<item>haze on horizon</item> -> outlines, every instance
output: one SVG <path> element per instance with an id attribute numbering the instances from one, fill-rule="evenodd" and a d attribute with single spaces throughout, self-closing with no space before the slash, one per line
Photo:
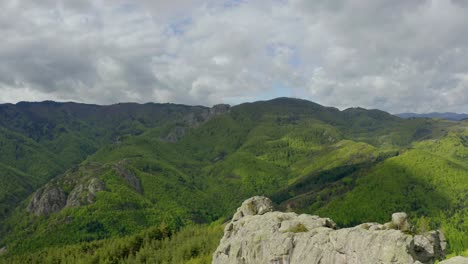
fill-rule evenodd
<path id="1" fill-rule="evenodd" d="M 298 0 L 237 0 L 215 1 L 208 0 L 136 1 L 121 0 L 75 1 L 54 0 L 40 1 L 12 1 L 0 1 L 0 32 L 3 38 L 0 48 L 0 103 L 8 102 L 54 100 L 106 104 L 121 102 L 165 102 L 207 105 L 222 103 L 234 104 L 283 96 L 301 98 L 342 109 L 355 106 L 380 109 L 394 113 L 409 112 L 468 112 L 468 4 L 458 0 L 379 1 L 363 0 L 320 0 L 316 1 Z"/>

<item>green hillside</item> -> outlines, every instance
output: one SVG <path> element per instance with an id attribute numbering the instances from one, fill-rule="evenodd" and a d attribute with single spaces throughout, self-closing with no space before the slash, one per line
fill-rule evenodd
<path id="1" fill-rule="evenodd" d="M 211 109 L 204 107 L 197 107 L 169 104 L 147 104 L 141 105 L 132 103 L 103 106 L 69 103 L 58 103 L 46 101 L 41 103 L 32 103 L 22 102 L 15 105 L 9 104 L 0 105 L 0 174 L 5 176 L 0 178 L 0 183 L 4 183 L 0 189 L 0 225 L 3 218 L 22 200 L 43 184 L 81 162 L 101 147 L 118 143 L 125 138 L 141 134 L 151 128 L 169 128 L 177 125 L 182 126 L 192 126 L 206 119 Z"/>
<path id="2" fill-rule="evenodd" d="M 33 259 L 79 258 L 83 261 L 126 261 L 136 263 L 153 258 L 154 263 L 178 263 L 192 259 L 192 263 L 206 263 L 220 236 L 220 219 L 228 219 L 243 200 L 254 195 L 270 196 L 280 209 L 311 213 L 334 219 L 340 226 L 348 226 L 367 221 L 385 221 L 392 212 L 407 211 L 419 229 L 440 228 L 446 233 L 451 252 L 461 253 L 468 248 L 468 123 L 423 119 L 401 119 L 381 111 L 356 108 L 341 111 L 299 99 L 279 98 L 274 100 L 242 104 L 208 117 L 207 108 L 170 105 L 90 106 L 93 110 L 83 110 L 79 104 L 47 106 L 47 110 L 22 115 L 22 121 L 6 127 L 2 143 L 0 166 L 5 187 L 0 194 L 7 203 L 1 208 L 5 212 L 18 205 L 6 218 L 0 232 L 0 247 L 6 246 L 6 260 L 22 262 Z M 46 119 L 41 127 L 59 127 L 63 122 L 68 132 L 50 132 L 42 134 L 31 128 L 37 125 L 35 113 Z M 56 194 L 54 202 L 59 208 L 49 213 L 42 213 L 41 200 L 52 201 L 43 194 Z M 14 143 L 28 150 L 25 161 L 15 158 Z M 193 231 L 193 242 L 175 242 Z M 145 234 L 157 233 L 164 227 L 164 235 L 145 239 Z M 178 243 L 192 253 L 183 252 L 170 243 Z M 45 168 L 43 174 L 36 173 L 34 167 Z M 175 259 L 165 259 L 159 256 L 174 255 Z M 60 111 L 67 112 L 66 118 L 60 118 Z M 36 193 L 22 200 L 41 186 Z"/>

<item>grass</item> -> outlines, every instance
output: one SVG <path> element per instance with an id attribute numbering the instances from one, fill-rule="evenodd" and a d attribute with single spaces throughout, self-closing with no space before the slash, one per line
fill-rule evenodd
<path id="1" fill-rule="evenodd" d="M 303 224 L 299 224 L 287 230 L 288 232 L 297 233 L 308 232 L 308 230 Z"/>

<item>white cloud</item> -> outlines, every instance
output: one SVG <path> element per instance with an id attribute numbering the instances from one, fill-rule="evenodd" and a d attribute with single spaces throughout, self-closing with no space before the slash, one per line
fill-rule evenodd
<path id="1" fill-rule="evenodd" d="M 354 106 L 383 109 L 394 112 L 413 111 L 449 111 L 468 112 L 468 82 L 466 76 L 468 68 L 468 27 L 467 6 L 458 1 L 438 0 L 399 1 L 379 0 L 320 0 L 316 1 L 296 0 L 213 1 L 209 0 L 139 1 L 118 0 L 80 1 L 49 0 L 39 1 L 11 1 L 0 2 L 0 32 L 3 40 L 0 46 L 0 102 L 49 99 L 101 103 L 112 103 L 122 101 L 148 101 L 198 104 L 233 103 L 278 95 L 275 86 L 282 85 L 285 95 L 298 94 L 316 102 L 342 108 Z"/>

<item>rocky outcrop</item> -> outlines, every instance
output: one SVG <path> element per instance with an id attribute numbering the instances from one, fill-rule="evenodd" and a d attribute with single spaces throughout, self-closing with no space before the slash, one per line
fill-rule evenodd
<path id="1" fill-rule="evenodd" d="M 258 215 L 262 215 L 268 212 L 274 211 L 273 210 L 273 206 L 272 202 L 268 199 L 259 196 L 255 196 L 244 202 L 241 207 L 238 208 L 232 219 L 232 221 L 236 221 L 246 216 Z"/>
<path id="2" fill-rule="evenodd" d="M 60 211 L 66 204 L 66 196 L 64 192 L 61 188 L 53 186 L 47 186 L 36 191 L 27 208 L 28 211 L 37 215 L 47 215 L 54 212 Z"/>
<path id="3" fill-rule="evenodd" d="M 78 184 L 70 193 L 67 198 L 66 207 L 70 207 L 81 206 L 94 203 L 95 202 L 96 194 L 97 192 L 106 190 L 105 183 L 101 179 L 97 178 L 93 178 L 86 184 Z"/>
<path id="4" fill-rule="evenodd" d="M 0 247 L 0 256 L 6 253 L 7 249 L 6 247 L 2 247 L 1 249 Z"/>
<path id="5" fill-rule="evenodd" d="M 200 111 L 195 111 L 185 116 L 180 124 L 177 125 L 170 130 L 167 135 L 160 137 L 160 140 L 174 143 L 180 140 L 186 133 L 189 128 L 195 128 L 203 123 L 208 121 L 214 117 L 218 116 L 225 113 L 229 112 L 231 106 L 227 104 L 219 104 L 212 107 L 213 108 L 209 108 L 197 109 Z"/>
<path id="6" fill-rule="evenodd" d="M 77 183 L 70 193 L 67 195 L 60 185 L 54 182 L 49 184 L 35 192 L 27 208 L 28 211 L 37 215 L 48 215 L 54 212 L 57 212 L 66 207 L 84 206 L 95 202 L 96 194 L 98 192 L 106 190 L 104 181 L 98 178 L 92 178 L 81 183 Z"/>
<path id="7" fill-rule="evenodd" d="M 133 189 L 139 193 L 143 193 L 143 188 L 139 179 L 132 171 L 128 169 L 124 166 L 125 162 L 126 161 L 121 161 L 114 166 L 118 175 L 124 179 Z"/>
<path id="8" fill-rule="evenodd" d="M 438 264 L 468 264 L 468 258 L 466 257 L 457 256 L 441 262 Z"/>
<path id="9" fill-rule="evenodd" d="M 162 142 L 163 141 L 174 143 L 176 142 L 184 136 L 186 132 L 187 128 L 182 126 L 176 126 L 164 137 L 161 138 Z"/>
<path id="10" fill-rule="evenodd" d="M 210 110 L 210 114 L 211 116 L 215 116 L 229 112 L 230 108 L 230 105 L 228 104 L 216 104 L 218 105 L 214 105 Z"/>
<path id="11" fill-rule="evenodd" d="M 126 167 L 128 163 L 125 159 L 113 164 L 107 164 L 91 163 L 70 169 L 67 172 L 52 180 L 33 194 L 33 196 L 28 205 L 26 210 L 37 215 L 48 215 L 54 212 L 60 211 L 64 208 L 71 207 L 85 206 L 96 202 L 96 197 L 98 192 L 107 191 L 105 182 L 99 177 L 107 172 L 112 171 L 138 193 L 143 194 L 143 187 L 138 176 L 130 169 Z"/>
<path id="12" fill-rule="evenodd" d="M 78 206 L 82 205 L 82 198 L 85 191 L 85 188 L 83 184 L 79 184 L 72 190 L 67 199 L 66 206 L 71 207 Z"/>
<path id="13" fill-rule="evenodd" d="M 444 256 L 445 244 L 445 239 L 440 231 L 433 231 L 426 234 L 414 236 L 406 233 L 412 228 L 405 213 L 394 214 L 390 223 L 383 225 L 375 223 L 364 224 L 351 228 L 338 229 L 332 219 L 303 214 L 274 212 L 272 203 L 267 197 L 256 197 L 247 199 L 237 211 L 232 220 L 225 228 L 224 235 L 213 257 L 213 264 L 256 263 L 276 264 L 329 263 L 339 264 L 382 263 L 433 263 Z"/>

